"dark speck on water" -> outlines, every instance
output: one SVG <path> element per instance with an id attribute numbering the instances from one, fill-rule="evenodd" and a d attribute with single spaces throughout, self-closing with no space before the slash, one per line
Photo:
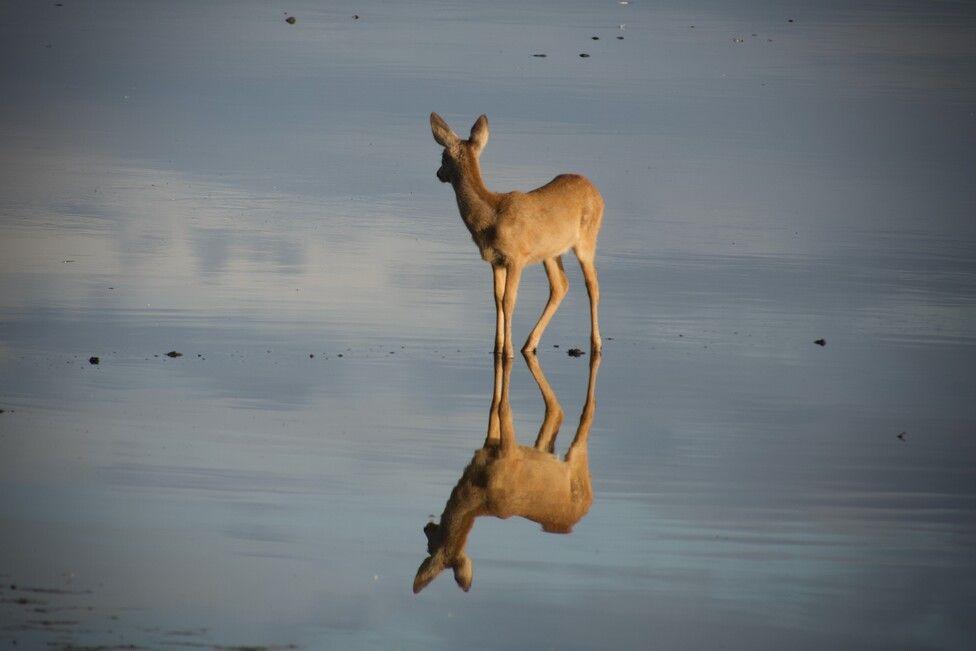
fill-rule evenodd
<path id="1" fill-rule="evenodd" d="M 183 354 L 179 352 L 174 350 L 172 350 L 165 354 L 167 356 L 171 358 L 175 358 L 183 356 L 181 355 Z"/>
<path id="2" fill-rule="evenodd" d="M 296 17 L 290 16 L 284 20 L 289 24 L 294 25 L 297 21 Z"/>
<path id="3" fill-rule="evenodd" d="M 579 357 L 585 355 L 584 351 L 578 348 L 572 348 L 567 351 L 567 354 L 572 357 Z"/>
<path id="4" fill-rule="evenodd" d="M 579 56 L 581 58 L 588 58 L 591 56 L 587 53 L 580 53 Z"/>
<path id="5" fill-rule="evenodd" d="M 532 56 L 538 58 L 546 58 L 547 56 L 547 54 L 543 53 L 537 53 L 532 55 Z"/>
<path id="6" fill-rule="evenodd" d="M 88 360 L 90 364 L 94 365 L 98 365 L 100 362 L 100 358 L 97 356 L 91 356 Z"/>
<path id="7" fill-rule="evenodd" d="M 815 339 L 814 343 L 822 347 L 826 345 L 826 343 L 825 339 L 821 338 L 816 340 Z"/>

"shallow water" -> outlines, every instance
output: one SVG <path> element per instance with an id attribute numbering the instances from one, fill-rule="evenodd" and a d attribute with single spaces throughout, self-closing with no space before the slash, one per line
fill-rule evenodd
<path id="1" fill-rule="evenodd" d="M 19 647 L 132 644 L 141 647 L 460 648 L 971 648 L 976 604 L 976 208 L 976 11 L 962 3 L 871 5 L 649 4 L 594 3 L 333 3 L 207 3 L 4 3 L 0 11 L 0 474 L 0 643 Z M 595 501 L 570 535 L 548 534 L 524 519 L 479 518 L 468 544 L 475 580 L 465 595 L 446 572 L 418 596 L 409 589 L 426 549 L 423 525 L 440 511 L 485 434 L 493 384 L 491 278 L 458 218 L 451 191 L 433 178 L 440 155 L 426 124 L 435 109 L 463 135 L 478 114 L 488 113 L 493 131 L 482 161 L 489 188 L 530 190 L 563 170 L 585 173 L 608 201 L 599 257 L 605 347 L 588 450 Z M 572 287 L 540 348 L 540 364 L 567 414 L 557 448 L 565 451 L 584 403 L 588 363 L 564 353 L 588 341 L 585 291 L 576 264 L 567 264 Z M 529 444 L 542 421 L 543 403 L 525 363 L 515 360 L 510 397 L 520 442 Z M 537 267 L 523 277 L 515 337 L 526 336 L 546 298 L 545 274 Z"/>

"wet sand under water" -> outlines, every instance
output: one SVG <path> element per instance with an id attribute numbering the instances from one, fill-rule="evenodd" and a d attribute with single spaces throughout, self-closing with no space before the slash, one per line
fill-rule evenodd
<path id="1" fill-rule="evenodd" d="M 364 4 L 77 5 L 0 8 L 3 95 L 0 114 L 0 645 L 22 648 L 647 648 L 970 648 L 976 631 L 976 293 L 974 12 L 966 6 L 905 3 L 881 9 L 586 3 L 385 6 Z M 482 162 L 489 188 L 527 190 L 566 170 L 587 174 L 608 200 L 598 258 L 604 350 L 588 447 L 594 504 L 570 534 L 550 534 L 522 518 L 479 518 L 467 544 L 474 571 L 471 592 L 461 593 L 448 571 L 415 596 L 410 583 L 427 552 L 423 526 L 439 513 L 486 432 L 493 385 L 491 278 L 456 214 L 453 194 L 433 177 L 441 156 L 425 121 L 433 109 L 460 130 L 486 112 L 493 129 Z M 585 401 L 589 358 L 565 354 L 588 343 L 587 302 L 580 272 L 567 258 L 571 289 L 539 348 L 540 365 L 567 415 L 555 448 L 566 451 Z M 523 360 L 515 359 L 509 396 L 520 443 L 530 445 L 543 419 L 543 400 Z M 542 267 L 525 272 L 514 326 L 525 338 L 548 295 Z"/>

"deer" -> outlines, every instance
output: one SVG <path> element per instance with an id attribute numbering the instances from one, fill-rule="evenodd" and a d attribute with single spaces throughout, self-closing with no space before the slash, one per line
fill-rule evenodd
<path id="1" fill-rule="evenodd" d="M 419 593 L 447 568 L 452 568 L 456 583 L 465 592 L 469 591 L 473 577 L 473 563 L 464 549 L 477 517 L 490 516 L 502 519 L 519 516 L 540 524 L 544 532 L 567 534 L 589 511 L 593 498 L 588 458 L 588 439 L 596 408 L 595 394 L 600 355 L 591 355 L 586 397 L 574 438 L 562 460 L 553 454 L 556 436 L 564 418 L 564 413 L 539 364 L 537 356 L 526 354 L 525 359 L 545 402 L 545 414 L 533 447 L 517 444 L 509 398 L 511 358 L 495 356 L 493 392 L 489 415 L 487 433 L 483 446 L 475 452 L 452 491 L 438 522 L 429 522 L 422 528 L 427 540 L 427 555 L 417 570 L 413 585 L 414 594 Z"/>
<path id="2" fill-rule="evenodd" d="M 595 262 L 597 239 L 602 222 L 605 204 L 600 192 L 586 177 L 576 174 L 560 174 L 546 184 L 529 192 L 494 193 L 488 190 L 482 178 L 479 160 L 489 138 L 488 118 L 482 114 L 475 122 L 467 140 L 462 140 L 439 115 L 431 112 L 430 123 L 434 140 L 444 148 L 436 179 L 453 186 L 460 215 L 485 261 L 492 267 L 496 315 L 495 354 L 513 357 L 512 322 L 521 275 L 526 265 L 543 263 L 550 286 L 550 295 L 541 315 L 522 348 L 522 352 L 535 352 L 545 330 L 568 290 L 569 282 L 562 263 L 562 255 L 572 248 L 580 264 L 589 298 L 591 325 L 591 351 L 598 354 L 602 346 L 598 321 L 599 285 Z"/>

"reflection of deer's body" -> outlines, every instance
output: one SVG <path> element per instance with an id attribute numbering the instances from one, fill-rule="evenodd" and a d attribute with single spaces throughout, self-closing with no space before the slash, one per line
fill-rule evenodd
<path id="1" fill-rule="evenodd" d="M 571 248 L 579 259 L 590 301 L 592 351 L 597 352 L 601 347 L 598 319 L 599 287 L 594 261 L 598 236 L 604 212 L 604 201 L 596 187 L 582 175 L 561 174 L 547 184 L 530 192 L 495 193 L 488 190 L 481 177 L 479 157 L 489 137 L 487 118 L 483 115 L 474 123 L 469 140 L 461 140 L 440 116 L 432 112 L 430 119 L 434 140 L 444 147 L 441 166 L 436 173 L 438 180 L 451 183 L 455 191 L 459 211 L 485 261 L 492 265 L 496 311 L 495 353 L 513 357 L 511 326 L 521 274 L 526 265 L 540 263 L 544 265 L 550 284 L 550 297 L 537 323 L 531 332 L 522 350 L 527 353 L 535 350 L 545 329 L 568 290 L 569 285 L 560 256 Z"/>
<path id="2" fill-rule="evenodd" d="M 595 410 L 595 380 L 600 357 L 591 357 L 587 396 L 575 437 L 563 461 L 552 454 L 556 435 L 563 419 L 563 412 L 535 357 L 530 355 L 525 358 L 545 400 L 545 417 L 534 445 L 530 447 L 517 445 L 509 400 L 510 360 L 496 360 L 494 390 L 485 445 L 477 451 L 452 492 L 438 524 L 428 523 L 424 529 L 428 542 L 428 556 L 418 570 L 414 583 L 414 592 L 419 592 L 445 568 L 451 567 L 459 585 L 467 592 L 472 581 L 472 564 L 465 552 L 467 538 L 477 517 L 488 515 L 504 519 L 517 515 L 539 523 L 546 532 L 567 533 L 588 511 L 593 500 L 588 462 L 587 441 Z"/>

